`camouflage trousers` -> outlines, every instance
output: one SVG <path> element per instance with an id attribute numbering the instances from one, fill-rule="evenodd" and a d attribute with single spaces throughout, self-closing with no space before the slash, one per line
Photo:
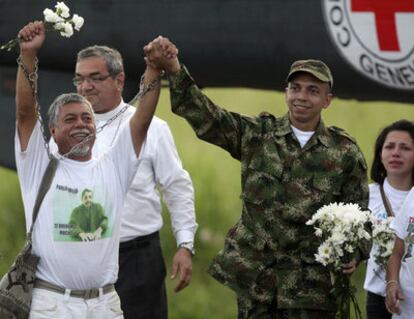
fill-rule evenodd
<path id="1" fill-rule="evenodd" d="M 305 309 L 277 309 L 276 303 L 268 304 L 260 303 L 244 296 L 238 295 L 237 299 L 238 311 L 238 319 L 335 319 L 335 312 L 319 310 Z"/>

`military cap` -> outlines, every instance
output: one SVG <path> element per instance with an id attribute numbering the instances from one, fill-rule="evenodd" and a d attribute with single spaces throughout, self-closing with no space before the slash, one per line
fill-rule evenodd
<path id="1" fill-rule="evenodd" d="M 300 72 L 305 72 L 311 74 L 321 81 L 329 83 L 331 89 L 333 85 L 333 78 L 330 70 L 328 66 L 323 62 L 319 60 L 309 59 L 307 60 L 297 60 L 291 65 L 289 73 L 287 77 L 287 82 L 289 82 L 293 74 Z"/>

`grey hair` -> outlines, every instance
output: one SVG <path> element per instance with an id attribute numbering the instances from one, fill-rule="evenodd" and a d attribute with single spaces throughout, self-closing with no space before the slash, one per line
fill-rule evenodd
<path id="1" fill-rule="evenodd" d="M 94 57 L 101 57 L 105 62 L 109 73 L 113 76 L 117 75 L 122 72 L 124 72 L 123 60 L 121 55 L 119 51 L 113 48 L 107 46 L 99 45 L 90 46 L 85 48 L 78 52 L 77 57 L 77 62 L 84 59 Z"/>
<path id="2" fill-rule="evenodd" d="M 48 115 L 49 127 L 56 127 L 58 123 L 58 119 L 61 108 L 63 106 L 70 103 L 78 103 L 86 105 L 90 108 L 92 115 L 94 116 L 93 108 L 92 107 L 89 101 L 84 97 L 76 93 L 65 93 L 67 94 L 62 94 L 55 98 L 55 99 L 50 106 L 48 111 Z"/>

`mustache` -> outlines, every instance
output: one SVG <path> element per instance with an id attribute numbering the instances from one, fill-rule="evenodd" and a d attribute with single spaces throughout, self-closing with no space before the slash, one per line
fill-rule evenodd
<path id="1" fill-rule="evenodd" d="M 89 130 L 85 128 L 80 128 L 82 129 L 75 129 L 71 131 L 71 135 L 84 134 L 90 135 L 93 134 L 93 133 L 89 131 Z"/>

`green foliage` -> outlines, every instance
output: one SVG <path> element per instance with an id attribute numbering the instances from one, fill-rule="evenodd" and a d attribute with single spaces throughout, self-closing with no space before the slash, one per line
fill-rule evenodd
<path id="1" fill-rule="evenodd" d="M 195 189 L 196 209 L 199 228 L 196 237 L 196 255 L 193 260 L 193 279 L 191 285 L 181 292 L 176 294 L 172 291 L 177 281 L 167 278 L 170 319 L 203 319 L 207 318 L 222 319 L 236 318 L 236 300 L 232 291 L 218 283 L 207 274 L 206 270 L 213 257 L 223 246 L 224 237 L 229 229 L 240 216 L 241 204 L 240 197 L 240 164 L 221 149 L 198 140 L 188 124 L 182 119 L 172 114 L 169 105 L 169 94 L 167 89 L 163 89 L 160 100 L 157 115 L 168 122 L 174 136 L 178 151 L 184 166 L 191 175 Z M 345 129 L 356 138 L 370 166 L 375 139 L 381 128 L 396 120 L 403 118 L 412 120 L 414 116 L 414 105 L 379 102 L 363 102 L 335 99 L 333 103 L 323 114 L 325 123 L 329 125 L 335 125 Z M 4 273 L 24 241 L 24 219 L 16 173 L 0 168 L 0 274 Z M 283 94 L 267 91 L 244 89 L 205 89 L 206 94 L 218 104 L 230 110 L 251 115 L 257 115 L 263 110 L 279 116 L 286 112 Z M 176 243 L 171 231 L 169 215 L 165 213 L 165 225 L 161 234 L 168 272 L 170 271 L 172 258 L 176 250 Z M 362 264 L 352 278 L 358 289 L 358 297 L 363 313 L 365 309 L 365 292 L 361 289 L 366 269 Z"/>
<path id="2" fill-rule="evenodd" d="M 24 212 L 20 194 L 20 190 L 16 174 L 14 171 L 4 169 L 0 169 L 0 233 L 0 274 L 3 274 L 9 267 L 14 260 L 19 250 L 23 246 L 25 238 L 25 229 Z"/>

